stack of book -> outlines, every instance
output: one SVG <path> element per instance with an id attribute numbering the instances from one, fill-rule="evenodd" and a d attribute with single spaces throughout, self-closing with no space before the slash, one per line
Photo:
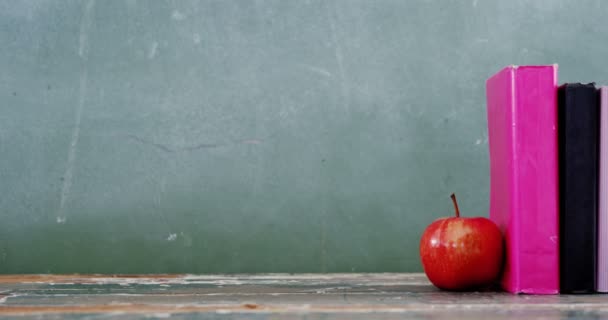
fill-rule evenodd
<path id="1" fill-rule="evenodd" d="M 486 85 L 489 138 L 491 186 L 490 193 L 490 218 L 497 223 L 505 235 L 506 261 L 501 283 L 505 290 L 514 293 L 546 294 L 608 292 L 608 87 L 596 88 L 595 84 L 570 83 L 557 85 L 557 65 L 543 66 L 508 66 L 488 79 Z"/>

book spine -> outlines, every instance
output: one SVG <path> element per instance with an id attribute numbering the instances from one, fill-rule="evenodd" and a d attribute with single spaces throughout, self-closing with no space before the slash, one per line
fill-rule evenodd
<path id="1" fill-rule="evenodd" d="M 534 294 L 555 294 L 559 292 L 559 273 L 558 182 L 557 79 L 557 66 L 546 66 L 542 67 L 519 67 L 516 72 L 515 85 L 516 100 L 514 122 L 514 186 L 515 202 L 513 215 L 517 217 L 518 229 L 516 248 L 519 261 L 519 280 L 520 292 Z"/>
<path id="2" fill-rule="evenodd" d="M 559 290 L 558 203 L 557 195 L 558 186 L 557 113 L 556 109 L 557 65 L 551 66 L 537 66 L 507 67 L 489 79 L 486 87 L 490 152 L 490 218 L 504 231 L 507 250 L 505 268 L 501 283 L 505 290 L 514 293 L 547 294 L 556 294 Z"/>
<path id="3" fill-rule="evenodd" d="M 558 89 L 558 98 L 560 153 L 560 234 L 560 291 L 564 293 L 586 293 L 595 291 L 596 280 L 597 230 L 598 167 L 599 115 L 598 96 L 594 84 L 565 84 Z"/>
<path id="4" fill-rule="evenodd" d="M 598 254 L 597 277 L 597 291 L 602 292 L 608 292 L 608 87 L 600 87 L 600 164 L 599 206 L 598 217 Z"/>

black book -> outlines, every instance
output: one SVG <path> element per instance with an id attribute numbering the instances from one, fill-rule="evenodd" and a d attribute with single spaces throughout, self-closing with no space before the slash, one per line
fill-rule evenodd
<path id="1" fill-rule="evenodd" d="M 559 87 L 558 92 L 559 172 L 560 240 L 560 292 L 567 293 L 587 293 L 595 291 L 596 278 L 597 240 L 598 176 L 599 126 L 599 102 L 598 95 L 595 85 L 591 84 L 565 84 Z"/>

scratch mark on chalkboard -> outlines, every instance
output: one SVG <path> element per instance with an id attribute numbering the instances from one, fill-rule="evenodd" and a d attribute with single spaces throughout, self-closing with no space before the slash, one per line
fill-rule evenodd
<path id="1" fill-rule="evenodd" d="M 148 144 L 153 146 L 157 148 L 162 151 L 170 153 L 175 151 L 174 150 L 162 144 L 157 143 L 147 140 L 144 139 L 134 135 L 128 135 L 127 137 L 136 141 L 143 144 Z"/>
<path id="2" fill-rule="evenodd" d="M 166 240 L 169 241 L 175 241 L 177 238 L 177 234 L 173 233 L 169 235 Z"/>
<path id="3" fill-rule="evenodd" d="M 60 218 L 64 223 L 66 218 L 62 216 L 69 193 L 70 193 L 73 179 L 73 171 L 78 143 L 81 124 L 82 112 L 85 98 L 87 83 L 87 71 L 86 69 L 81 73 L 80 80 L 79 100 L 75 118 L 75 122 L 69 147 L 66 171 L 63 176 L 63 182 L 59 207 L 60 215 L 57 221 L 61 223 Z"/>
<path id="4" fill-rule="evenodd" d="M 153 59 L 156 55 L 159 43 L 156 41 L 154 41 L 151 46 L 148 53 L 148 57 L 149 59 Z"/>
<path id="5" fill-rule="evenodd" d="M 89 0 L 86 5 L 84 11 L 83 16 L 81 21 L 79 39 L 79 48 L 78 53 L 81 58 L 86 58 L 85 56 L 88 52 L 88 30 L 90 27 L 91 21 L 91 14 L 94 6 L 95 0 Z"/>
<path id="6" fill-rule="evenodd" d="M 340 86 L 345 108 L 348 107 L 349 88 L 348 88 L 345 69 L 344 65 L 343 50 L 341 45 L 338 40 L 336 22 L 336 14 L 335 9 L 330 9 L 328 5 L 326 8 L 330 27 L 332 41 L 334 49 L 334 54 L 337 64 L 339 73 L 340 81 Z"/>
<path id="7" fill-rule="evenodd" d="M 181 148 L 182 150 L 191 151 L 203 149 L 214 148 L 224 146 L 220 144 L 210 143 L 202 143 L 197 145 L 184 147 Z"/>
<path id="8" fill-rule="evenodd" d="M 154 197 L 154 202 L 156 206 L 156 207 L 160 207 L 162 202 L 162 191 L 158 191 Z"/>
<path id="9" fill-rule="evenodd" d="M 202 143 L 190 146 L 176 146 L 165 144 L 158 143 L 150 140 L 145 139 L 136 135 L 128 134 L 127 137 L 128 138 L 139 143 L 153 146 L 159 150 L 168 153 L 172 153 L 184 151 L 193 151 L 197 150 L 224 147 L 231 145 L 245 144 L 250 145 L 258 145 L 263 143 L 264 139 L 247 139 L 233 140 L 232 143 Z"/>
<path id="10" fill-rule="evenodd" d="M 88 33 L 92 20 L 92 13 L 94 8 L 95 0 L 89 0 L 85 6 L 81 21 L 80 29 L 78 54 L 81 58 L 81 69 L 79 81 L 79 91 L 78 102 L 75 114 L 75 120 L 68 151 L 66 170 L 63 176 L 63 182 L 60 197 L 60 201 L 57 220 L 58 223 L 65 223 L 66 219 L 65 214 L 65 206 L 70 193 L 73 180 L 73 172 L 79 139 L 82 115 L 85 101 L 85 97 L 87 89 L 88 75 L 87 63 L 88 57 Z"/>
<path id="11" fill-rule="evenodd" d="M 305 64 L 301 64 L 300 66 L 314 73 L 321 75 L 325 77 L 332 77 L 332 74 L 328 71 L 326 69 L 310 65 Z"/>
<path id="12" fill-rule="evenodd" d="M 203 143 L 191 146 L 179 147 L 181 146 L 172 146 L 164 144 L 158 143 L 139 137 L 135 135 L 127 135 L 127 137 L 133 140 L 143 144 L 147 144 L 155 147 L 158 149 L 167 153 L 172 153 L 180 151 L 191 151 L 210 148 L 214 148 L 223 146 L 222 144 L 208 143 Z"/>

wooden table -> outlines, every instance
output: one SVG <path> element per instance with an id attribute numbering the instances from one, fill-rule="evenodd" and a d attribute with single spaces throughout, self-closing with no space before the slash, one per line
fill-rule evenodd
<path id="1" fill-rule="evenodd" d="M 0 317 L 15 316 L 22 318 L 67 318 L 71 319 L 118 318 L 161 318 L 172 317 L 186 319 L 403 319 L 503 319 L 507 318 L 530 319 L 608 319 L 608 295 L 567 295 L 545 296 L 514 295 L 492 292 L 451 293 L 439 291 L 430 285 L 423 274 L 262 274 L 258 275 L 161 275 L 145 276 L 65 275 L 28 275 L 0 276 Z"/>

